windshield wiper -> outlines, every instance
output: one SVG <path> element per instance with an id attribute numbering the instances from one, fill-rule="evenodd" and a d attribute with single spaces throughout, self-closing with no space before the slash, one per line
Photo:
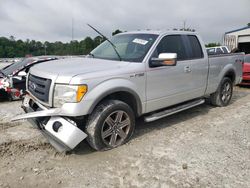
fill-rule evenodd
<path id="1" fill-rule="evenodd" d="M 87 24 L 87 25 L 100 35 L 106 40 L 110 43 L 118 57 L 121 62 L 122 60 L 122 59 L 116 48 L 116 47 L 109 39 L 96 29 L 92 26 L 89 24 Z"/>

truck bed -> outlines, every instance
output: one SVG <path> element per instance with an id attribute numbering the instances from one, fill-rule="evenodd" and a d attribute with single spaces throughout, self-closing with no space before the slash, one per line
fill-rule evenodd
<path id="1" fill-rule="evenodd" d="M 229 54 L 211 55 L 208 56 L 209 65 L 208 84 L 207 90 L 206 93 L 208 94 L 213 93 L 217 89 L 221 79 L 225 74 L 226 72 L 224 71 L 230 70 L 235 73 L 234 85 L 235 84 L 236 85 L 240 83 L 242 79 L 242 65 L 244 61 L 244 53 L 233 53 Z"/>

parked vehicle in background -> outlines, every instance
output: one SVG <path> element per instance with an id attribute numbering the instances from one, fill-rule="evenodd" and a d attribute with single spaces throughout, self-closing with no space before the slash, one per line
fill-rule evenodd
<path id="1" fill-rule="evenodd" d="M 242 85 L 246 85 L 250 86 L 250 54 L 246 54 L 244 58 L 243 69 L 243 78 L 241 83 L 239 84 Z"/>
<path id="2" fill-rule="evenodd" d="M 40 63 L 57 59 L 56 57 L 47 57 L 39 56 L 41 57 L 37 57 L 25 58 L 19 62 L 13 63 L 7 66 L 0 70 L 0 98 L 8 98 L 10 101 L 20 99 L 22 95 L 26 89 L 26 78 L 27 74 L 29 71 L 30 67 Z"/>
<path id="3" fill-rule="evenodd" d="M 23 101 L 22 107 L 26 113 L 16 117 L 12 120 L 27 119 L 45 135 L 53 146 L 59 151 L 70 150 L 76 147 L 86 137 L 88 142 L 95 150 L 105 150 L 114 148 L 127 142 L 133 134 L 135 126 L 135 118 L 143 115 L 147 123 L 193 107 L 205 103 L 205 97 L 211 97 L 212 104 L 218 106 L 227 106 L 230 102 L 233 90 L 233 85 L 241 83 L 243 54 L 233 54 L 219 55 L 208 57 L 204 44 L 199 35 L 193 32 L 169 31 L 137 31 L 118 34 L 102 43 L 85 58 L 65 59 L 41 64 L 31 68 L 27 80 L 27 93 Z"/>
<path id="4" fill-rule="evenodd" d="M 226 54 L 230 53 L 230 52 L 227 46 L 216 46 L 218 47 L 214 47 L 206 48 L 208 55 L 213 55 Z"/>

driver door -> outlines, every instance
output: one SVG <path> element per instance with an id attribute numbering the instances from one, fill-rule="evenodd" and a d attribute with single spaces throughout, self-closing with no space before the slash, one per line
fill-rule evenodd
<path id="1" fill-rule="evenodd" d="M 146 90 L 147 100 L 146 111 L 149 112 L 153 111 L 186 101 L 191 99 L 195 97 L 193 92 L 194 87 L 193 80 L 194 78 L 191 71 L 192 65 L 192 61 L 188 60 L 187 50 L 184 42 L 185 37 L 181 35 L 168 35 L 163 37 L 157 46 L 153 53 L 152 57 L 157 57 L 161 53 L 177 53 L 177 62 L 176 66 L 164 66 L 153 68 L 148 67 L 147 74 L 147 85 Z"/>

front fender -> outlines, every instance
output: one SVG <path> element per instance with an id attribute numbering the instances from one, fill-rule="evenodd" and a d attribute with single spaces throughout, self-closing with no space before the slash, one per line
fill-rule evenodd
<path id="1" fill-rule="evenodd" d="M 142 103 L 144 97 L 145 99 L 145 93 L 143 89 L 142 88 L 138 88 L 136 84 L 129 80 L 121 78 L 117 79 L 112 79 L 102 82 L 96 86 L 85 96 L 83 101 L 92 101 L 92 105 L 91 103 L 89 110 L 88 108 L 88 114 L 90 114 L 98 103 L 103 99 L 109 95 L 113 93 L 122 91 L 127 92 L 131 94 L 135 97 L 137 103 L 138 111 L 137 113 L 140 114 L 144 111 L 144 106 Z"/>

